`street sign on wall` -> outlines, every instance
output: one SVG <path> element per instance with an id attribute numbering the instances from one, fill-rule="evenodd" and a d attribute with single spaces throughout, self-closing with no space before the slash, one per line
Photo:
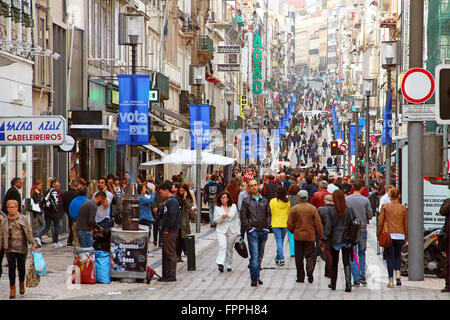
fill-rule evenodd
<path id="1" fill-rule="evenodd" d="M 240 71 L 240 64 L 217 64 L 217 71 L 223 71 L 227 72 L 234 71 Z"/>
<path id="2" fill-rule="evenodd" d="M 217 53 L 236 53 L 234 54 L 240 53 L 240 51 L 241 47 L 238 45 L 224 45 L 222 46 L 217 46 Z"/>
<path id="3" fill-rule="evenodd" d="M 25 146 L 30 145 L 59 145 L 65 142 L 66 134 L 66 119 L 60 115 L 51 115 L 49 116 L 19 117 L 10 117 L 0 118 L 0 145 L 5 145 L 10 146 L 17 145 L 21 145 Z"/>

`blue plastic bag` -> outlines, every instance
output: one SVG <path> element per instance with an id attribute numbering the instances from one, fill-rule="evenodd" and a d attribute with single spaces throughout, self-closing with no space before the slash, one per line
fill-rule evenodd
<path id="1" fill-rule="evenodd" d="M 36 252 L 37 251 L 32 251 L 33 257 L 33 263 L 35 267 L 36 271 L 39 276 L 42 276 L 47 274 L 47 265 L 43 256 L 42 253 Z"/>
<path id="2" fill-rule="evenodd" d="M 110 264 L 111 266 L 109 252 L 97 250 L 95 252 L 96 278 L 96 282 L 98 283 L 109 284 L 110 282 Z"/>

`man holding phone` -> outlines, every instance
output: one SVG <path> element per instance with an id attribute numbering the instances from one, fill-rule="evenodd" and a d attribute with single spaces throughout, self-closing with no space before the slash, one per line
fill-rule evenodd
<path id="1" fill-rule="evenodd" d="M 95 219 L 95 222 L 99 225 L 107 232 L 112 226 L 110 215 L 110 209 L 114 196 L 112 193 L 107 190 L 107 177 L 100 177 L 97 184 L 98 192 L 93 195 L 93 199 L 99 191 L 103 191 L 106 195 L 106 196 L 98 207 Z"/>

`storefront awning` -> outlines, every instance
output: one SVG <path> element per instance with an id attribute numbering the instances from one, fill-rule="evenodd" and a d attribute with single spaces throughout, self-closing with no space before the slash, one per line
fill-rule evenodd
<path id="1" fill-rule="evenodd" d="M 162 157 L 167 156 L 167 154 L 156 147 L 155 147 L 151 145 L 143 145 L 143 147 L 153 152 L 154 152 Z"/>

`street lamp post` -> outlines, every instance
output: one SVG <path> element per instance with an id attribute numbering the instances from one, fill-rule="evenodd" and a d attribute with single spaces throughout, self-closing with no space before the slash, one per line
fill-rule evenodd
<path id="1" fill-rule="evenodd" d="M 227 130 L 232 128 L 231 127 L 231 105 L 233 101 L 234 96 L 234 92 L 230 90 L 226 90 L 224 94 L 226 102 L 227 102 L 228 108 L 227 126 L 225 128 L 224 144 L 225 154 L 226 156 L 230 156 L 228 150 L 228 142 L 227 135 L 228 137 Z M 231 172 L 232 168 L 232 165 L 228 165 L 224 167 L 224 182 L 228 184 L 230 182 L 232 174 Z M 231 150 L 230 153 L 232 152 Z"/>
<path id="2" fill-rule="evenodd" d="M 362 108 L 365 99 L 359 97 L 355 99 L 356 101 L 355 108 L 356 106 L 355 115 L 355 179 L 358 175 L 358 171 L 359 147 L 359 134 L 358 115 Z"/>
<path id="3" fill-rule="evenodd" d="M 364 79 L 363 82 L 364 93 L 365 93 L 367 100 L 365 111 L 366 122 L 365 149 L 365 180 L 366 186 L 369 191 L 369 182 L 370 184 L 369 175 L 369 149 L 370 127 L 370 118 L 369 111 L 370 101 L 370 97 L 373 96 L 376 91 L 375 84 L 376 83 L 374 79 Z"/>
<path id="4" fill-rule="evenodd" d="M 391 90 L 392 86 L 391 81 L 392 83 L 391 77 L 392 69 L 395 68 L 398 63 L 398 47 L 399 41 L 382 41 L 381 46 L 382 66 L 387 72 L 387 97 L 389 97 Z M 385 179 L 386 191 L 391 182 L 391 145 L 386 142 L 386 174 Z"/>
<path id="5" fill-rule="evenodd" d="M 144 37 L 145 23 L 144 16 L 140 14 L 127 14 L 121 13 L 119 19 L 119 45 L 127 45 L 131 46 L 132 52 L 132 69 L 131 73 L 136 75 L 137 55 L 137 45 L 143 43 Z M 130 148 L 131 160 L 130 166 L 131 176 L 133 180 L 137 182 L 138 170 L 138 153 L 137 146 L 131 144 Z M 119 164 L 119 166 L 123 166 L 123 164 Z"/>

